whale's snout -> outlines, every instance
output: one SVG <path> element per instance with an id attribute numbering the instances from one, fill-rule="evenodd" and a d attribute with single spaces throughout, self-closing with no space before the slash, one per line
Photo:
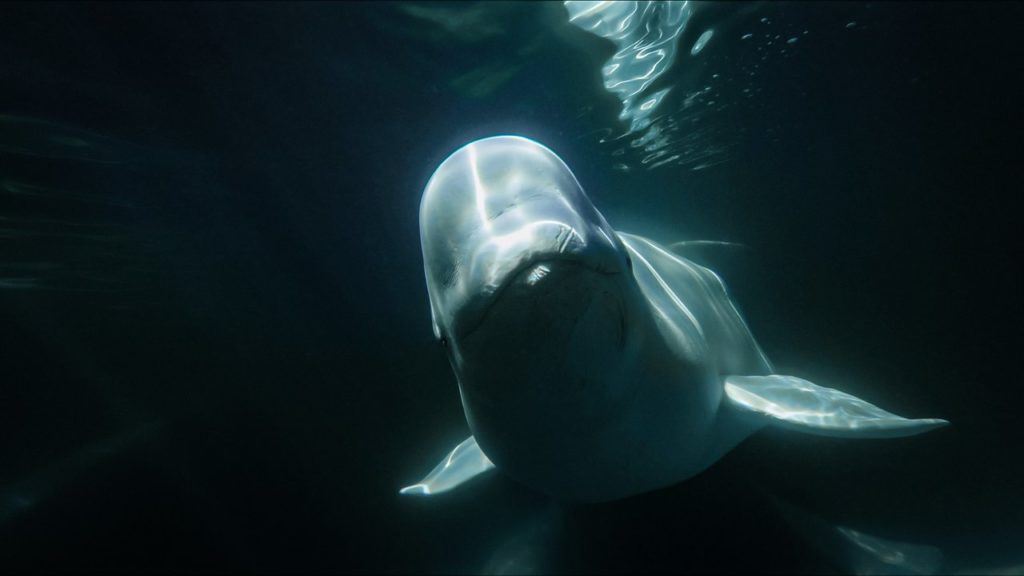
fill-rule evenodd
<path id="1" fill-rule="evenodd" d="M 420 227 L 426 277 L 437 336 L 460 339 L 474 330 L 510 285 L 525 293 L 555 266 L 572 265 L 601 274 L 618 274 L 628 267 L 626 252 L 617 236 L 587 198 L 569 169 L 552 151 L 526 138 L 503 136 L 476 141 L 461 148 L 442 163 L 428 183 L 421 202 Z"/>

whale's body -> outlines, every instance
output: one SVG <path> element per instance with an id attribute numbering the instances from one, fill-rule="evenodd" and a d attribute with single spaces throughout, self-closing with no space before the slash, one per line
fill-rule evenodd
<path id="1" fill-rule="evenodd" d="M 421 241 L 435 334 L 443 345 L 457 377 L 464 411 L 473 435 L 454 449 L 424 480 L 401 491 L 408 494 L 437 494 L 495 467 L 520 482 L 564 500 L 600 501 L 620 498 L 676 483 L 701 472 L 742 440 L 768 423 L 827 436 L 890 437 L 916 434 L 946 423 L 937 419 L 907 420 L 846 394 L 792 376 L 776 375 L 716 273 L 639 235 L 615 232 L 592 204 L 567 166 L 549 149 L 524 137 L 500 136 L 476 141 L 456 151 L 438 167 L 424 190 L 420 212 Z"/>

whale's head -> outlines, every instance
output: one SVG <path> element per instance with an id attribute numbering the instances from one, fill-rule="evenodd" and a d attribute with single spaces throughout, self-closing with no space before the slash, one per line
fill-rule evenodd
<path id="1" fill-rule="evenodd" d="M 435 334 L 445 347 L 458 379 L 467 416 L 473 429 L 500 420 L 503 432 L 522 426 L 537 429 L 559 414 L 582 425 L 608 408 L 611 399 L 623 394 L 621 372 L 627 369 L 632 348 L 630 314 L 636 294 L 629 255 L 619 238 L 592 204 L 567 166 L 551 150 L 524 137 L 502 136 L 477 140 L 457 150 L 438 167 L 424 190 L 420 211 L 421 242 Z"/>

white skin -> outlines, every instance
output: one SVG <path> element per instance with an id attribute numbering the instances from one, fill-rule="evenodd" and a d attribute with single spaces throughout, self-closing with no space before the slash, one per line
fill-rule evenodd
<path id="1" fill-rule="evenodd" d="M 427 495 L 447 490 L 494 466 L 523 483 L 564 500 L 598 501 L 619 498 L 679 482 L 704 470 L 740 441 L 769 422 L 808 433 L 853 437 L 889 437 L 916 434 L 946 423 L 941 420 L 906 420 L 851 396 L 794 377 L 775 375 L 717 275 L 642 237 L 614 231 L 589 200 L 567 166 L 549 149 L 522 137 L 502 136 L 476 141 L 456 151 L 435 171 L 424 192 L 420 209 L 421 242 L 435 334 L 444 346 L 459 383 L 465 415 L 475 438 L 462 443 L 424 481 L 402 491 Z"/>
<path id="2" fill-rule="evenodd" d="M 664 486 L 696 474 L 756 427 L 742 426 L 721 442 L 716 417 L 723 390 L 717 373 L 708 361 L 708 348 L 691 321 L 660 318 L 633 277 L 633 262 L 628 249 L 590 202 L 567 167 L 548 149 L 520 137 L 496 137 L 469 144 L 447 159 L 428 184 L 421 205 L 421 238 L 436 333 L 445 345 L 458 380 L 467 421 L 480 447 L 503 472 L 544 492 L 570 499 L 603 500 Z"/>

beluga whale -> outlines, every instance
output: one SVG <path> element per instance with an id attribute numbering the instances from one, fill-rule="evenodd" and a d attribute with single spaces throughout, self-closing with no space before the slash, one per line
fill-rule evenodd
<path id="1" fill-rule="evenodd" d="M 399 491 L 403 494 L 429 496 L 449 491 L 492 469 L 559 500 L 590 502 L 614 500 L 672 485 L 701 473 L 746 438 L 768 425 L 803 433 L 846 438 L 888 438 L 914 435 L 948 424 L 943 419 L 899 417 L 855 396 L 774 371 L 716 272 L 640 235 L 614 230 L 589 199 L 568 166 L 549 148 L 521 136 L 495 136 L 468 143 L 444 160 L 429 179 L 422 196 L 419 215 L 421 244 L 434 333 L 445 351 L 456 376 L 465 417 L 472 435 L 454 447 L 424 479 Z"/>

